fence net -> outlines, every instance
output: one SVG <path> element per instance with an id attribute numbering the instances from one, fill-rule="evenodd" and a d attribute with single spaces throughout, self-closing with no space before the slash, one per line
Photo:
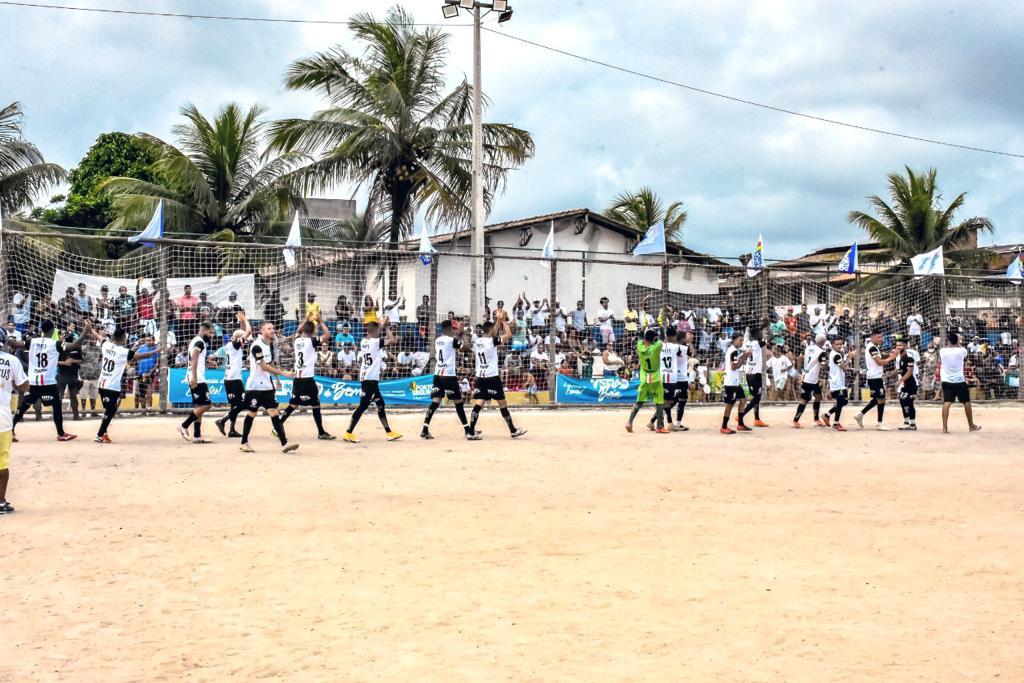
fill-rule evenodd
<path id="1" fill-rule="evenodd" d="M 670 326 L 687 335 L 692 349 L 688 371 L 694 402 L 720 399 L 724 351 L 733 332 L 762 328 L 767 342 L 768 399 L 795 400 L 803 347 L 819 334 L 860 350 L 865 336 L 879 330 L 888 348 L 901 334 L 921 353 L 923 398 L 935 394 L 935 353 L 944 330 L 961 331 L 971 352 L 968 370 L 977 398 L 1018 398 L 1021 289 L 1009 281 L 955 277 L 866 276 L 860 284 L 852 277 L 770 269 L 750 278 L 743 268 L 692 263 L 574 257 L 545 262 L 537 249 L 495 249 L 484 259 L 483 317 L 508 320 L 514 338 L 501 358 L 503 378 L 510 392 L 523 392 L 528 400 L 543 400 L 557 377 L 630 379 L 638 373 L 635 342 L 645 328 Z M 307 315 L 317 321 L 328 341 L 317 358 L 318 377 L 357 380 L 356 355 L 367 322 L 389 320 L 399 341 L 386 356 L 384 378 L 407 378 L 431 374 L 432 342 L 441 321 L 450 319 L 458 330 L 471 331 L 470 297 L 474 258 L 460 253 L 439 253 L 426 265 L 414 252 L 311 247 L 296 250 L 294 265 L 288 265 L 280 246 L 162 242 L 158 248 L 138 248 L 119 259 L 103 258 L 103 246 L 70 237 L 58 240 L 4 230 L 2 248 L 10 350 L 25 355 L 17 342 L 38 334 L 41 320 L 54 320 L 61 335 L 75 337 L 86 321 L 108 334 L 118 327 L 127 331 L 130 344 L 161 347 L 161 355 L 130 369 L 125 384 L 127 407 L 152 407 L 168 378 L 162 370 L 186 365 L 185 348 L 204 320 L 216 325 L 215 350 L 240 326 L 239 312 L 254 325 L 267 320 L 275 325 L 283 367 L 292 365 L 290 338 Z M 62 384 L 80 393 L 71 401 L 94 402 L 99 347 L 86 343 L 81 364 L 61 366 Z M 468 351 L 460 358 L 460 375 L 472 381 L 473 360 Z M 850 373 L 851 388 L 864 384 L 861 372 Z M 212 364 L 223 364 L 223 355 L 214 353 Z"/>

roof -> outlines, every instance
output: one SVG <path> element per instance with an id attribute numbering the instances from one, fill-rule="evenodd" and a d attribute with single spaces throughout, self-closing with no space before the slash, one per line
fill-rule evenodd
<path id="1" fill-rule="evenodd" d="M 557 220 L 583 218 L 589 222 L 632 239 L 640 240 L 646 232 L 622 223 L 587 208 L 575 208 L 508 221 L 485 225 L 484 230 L 486 235 L 548 223 Z M 723 265 L 725 263 L 711 256 L 691 249 L 680 243 L 668 241 L 668 253 L 711 264 Z M 448 244 L 457 239 L 468 237 L 472 233 L 468 230 L 432 236 L 431 240 L 434 245 Z M 407 243 L 418 245 L 418 238 Z"/>

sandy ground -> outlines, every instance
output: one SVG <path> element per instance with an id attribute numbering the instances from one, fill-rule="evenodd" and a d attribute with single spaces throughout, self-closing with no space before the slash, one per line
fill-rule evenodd
<path id="1" fill-rule="evenodd" d="M 979 434 L 967 435 L 961 413 L 954 414 L 955 435 L 938 435 L 936 409 L 928 408 L 917 434 L 782 429 L 790 409 L 766 411 L 774 427 L 751 435 L 719 436 L 717 410 L 692 411 L 687 434 L 623 433 L 624 412 L 518 412 L 530 435 L 512 443 L 495 412 L 483 417 L 484 442 L 464 442 L 452 413 L 438 413 L 433 443 L 417 439 L 420 415 L 398 415 L 393 420 L 407 440 L 386 444 L 375 418 L 363 421 L 360 446 L 316 443 L 310 419 L 297 414 L 287 425 L 304 447 L 290 457 L 277 452 L 265 417 L 257 422 L 256 455 L 243 455 L 228 441 L 196 447 L 179 440 L 169 419 L 116 420 L 111 447 L 90 442 L 96 423 L 70 425 L 84 437 L 71 444 L 55 444 L 50 423 L 24 425 L 13 455 L 10 499 L 19 512 L 0 519 L 4 576 L 0 590 L 0 680 L 128 681 L 625 680 L 861 681 L 1024 680 L 1024 475 L 1020 408 L 981 408 Z M 332 417 L 329 427 L 340 434 L 342 417 Z"/>

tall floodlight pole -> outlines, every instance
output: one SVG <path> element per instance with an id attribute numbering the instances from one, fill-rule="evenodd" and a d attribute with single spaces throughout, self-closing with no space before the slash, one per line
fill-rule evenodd
<path id="1" fill-rule="evenodd" d="M 471 10 L 473 14 L 473 98 L 471 166 L 472 220 L 471 252 L 472 256 L 470 299 L 470 320 L 472 324 L 483 323 L 484 300 L 485 258 L 484 222 L 485 218 L 483 176 L 483 127 L 481 24 L 483 16 L 482 10 L 499 12 L 499 24 L 511 19 L 513 11 L 506 0 L 494 0 L 488 3 L 477 0 L 444 0 L 443 16 L 447 19 L 458 17 L 459 9 Z"/>

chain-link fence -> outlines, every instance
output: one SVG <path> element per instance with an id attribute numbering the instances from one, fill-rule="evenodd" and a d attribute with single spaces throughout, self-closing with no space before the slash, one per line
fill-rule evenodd
<path id="1" fill-rule="evenodd" d="M 74 338 L 86 323 L 111 333 L 118 327 L 126 330 L 131 344 L 160 348 L 160 355 L 133 368 L 125 385 L 128 408 L 174 407 L 187 345 L 204 320 L 216 324 L 217 348 L 240 326 L 239 311 L 253 324 L 270 320 L 278 332 L 281 365 L 291 367 L 291 336 L 308 314 L 321 323 L 317 376 L 339 387 L 358 379 L 357 350 L 367 322 L 389 320 L 398 339 L 386 358 L 385 379 L 408 380 L 410 396 L 430 396 L 421 387 L 431 373 L 433 340 L 443 319 L 468 334 L 482 319 L 507 319 L 513 338 L 501 358 L 503 379 L 511 395 L 526 403 L 612 402 L 637 374 L 636 340 L 646 328 L 673 326 L 687 338 L 691 349 L 687 371 L 694 403 L 720 399 L 724 350 L 733 331 L 765 330 L 767 400 L 795 401 L 803 347 L 819 334 L 860 350 L 867 335 L 879 331 L 887 348 L 902 334 L 921 355 L 922 399 L 935 396 L 937 351 L 945 330 L 961 331 L 970 353 L 967 375 L 976 399 L 1021 399 L 1019 355 L 1022 320 L 1022 288 L 999 275 L 920 277 L 898 273 L 839 275 L 822 271 L 770 268 L 751 277 L 742 266 L 710 265 L 678 257 L 615 257 L 581 254 L 544 261 L 539 250 L 496 248 L 485 256 L 484 311 L 469 311 L 474 256 L 458 252 L 440 253 L 424 260 L 417 252 L 320 246 L 297 248 L 290 266 L 281 246 L 164 240 L 115 260 L 105 257 L 101 237 L 3 231 L 0 255 L 2 297 L 8 305 L 8 350 L 25 357 L 24 340 L 38 334 L 41 320 L 53 319 L 61 336 Z M 60 382 L 74 408 L 95 411 L 98 348 L 86 343 L 80 360 L 60 366 Z M 473 359 L 468 352 L 461 358 L 460 377 L 473 381 Z M 863 384 L 862 371 L 849 373 L 852 390 Z M 593 392 L 578 390 L 588 382 Z M 212 365 L 224 362 L 214 353 Z"/>

